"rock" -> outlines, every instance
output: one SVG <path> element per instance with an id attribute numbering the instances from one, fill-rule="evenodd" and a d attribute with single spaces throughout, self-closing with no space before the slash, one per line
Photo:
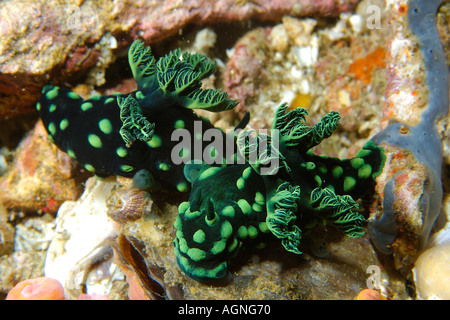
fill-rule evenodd
<path id="1" fill-rule="evenodd" d="M 16 210 L 14 211 L 55 213 L 62 202 L 77 199 L 81 192 L 82 188 L 81 182 L 85 179 L 86 175 L 82 172 L 74 161 L 65 153 L 59 150 L 48 140 L 46 132 L 40 120 L 33 130 L 21 143 L 16 151 L 15 159 L 5 175 L 0 178 L 0 198 L 6 208 Z"/>
<path id="2" fill-rule="evenodd" d="M 341 135 L 334 135 L 322 143 L 317 151 L 344 158 L 354 155 L 370 137 L 379 132 L 386 84 L 385 77 L 386 73 L 385 64 L 382 60 L 388 27 L 356 33 L 349 27 L 351 16 L 342 14 L 336 25 L 331 24 L 315 29 L 316 25 L 324 23 L 319 19 L 282 18 L 282 23 L 270 28 L 256 28 L 248 32 L 238 40 L 234 49 L 230 51 L 224 78 L 225 89 L 231 97 L 240 101 L 239 105 L 232 110 L 241 116 L 247 111 L 251 113 L 250 125 L 254 128 L 271 128 L 274 110 L 283 102 L 287 102 L 291 108 L 302 107 L 307 109 L 313 123 L 326 113 L 337 110 L 342 116 L 339 127 L 345 131 L 345 138 Z M 372 62 L 371 68 L 358 68 L 352 66 L 357 60 Z M 339 40 L 331 40 L 331 35 L 338 25 L 343 33 Z M 365 81 L 361 81 L 351 71 L 356 68 Z M 374 54 L 379 59 L 372 63 Z"/>
<path id="3" fill-rule="evenodd" d="M 44 265 L 46 253 L 44 252 L 28 252 L 19 251 L 0 257 L 0 298 L 6 297 L 7 292 L 11 290 L 16 284 L 24 280 L 42 276 L 44 275 Z"/>
<path id="4" fill-rule="evenodd" d="M 7 212 L 0 202 L 0 257 L 12 253 L 14 246 L 14 232 L 15 234 L 14 228 L 8 221 L 8 217 Z"/>
<path id="5" fill-rule="evenodd" d="M 432 232 L 442 227 L 442 219 L 437 218 L 442 211 L 444 195 L 448 182 L 442 169 L 446 166 L 442 148 L 442 140 L 449 138 L 444 128 L 448 122 L 449 91 L 448 84 L 448 73 L 441 71 L 447 68 L 445 60 L 445 49 L 440 41 L 437 24 L 439 23 L 435 16 L 443 1 L 389 0 L 386 4 L 386 10 L 390 25 L 386 58 L 388 82 L 386 89 L 386 102 L 383 109 L 382 131 L 372 138 L 375 143 L 384 146 L 387 159 L 383 172 L 377 180 L 376 197 L 379 201 L 375 206 L 369 222 L 369 228 L 372 240 L 380 251 L 393 256 L 395 268 L 408 279 L 412 279 L 411 271 L 422 251 L 426 249 Z"/>
<path id="6" fill-rule="evenodd" d="M 278 20 L 284 15 L 302 16 L 311 15 L 328 16 L 352 9 L 358 1 L 354 0 L 336 1 L 328 0 L 314 1 L 310 0 L 294 1 L 259 1 L 257 5 L 251 1 L 220 0 L 212 2 L 207 0 L 171 1 L 157 1 L 143 0 L 136 3 L 125 1 L 59 1 L 3 1 L 0 5 L 0 90 L 2 97 L 0 104 L 0 116 L 7 117 L 32 112 L 34 104 L 40 93 L 41 87 L 51 81 L 55 84 L 62 82 L 70 76 L 87 70 L 93 67 L 96 75 L 101 78 L 105 68 L 115 59 L 111 52 L 116 48 L 127 47 L 134 39 L 139 37 L 149 43 L 154 43 L 170 37 L 189 24 L 203 25 L 213 23 L 239 21 L 254 18 L 264 20 Z"/>

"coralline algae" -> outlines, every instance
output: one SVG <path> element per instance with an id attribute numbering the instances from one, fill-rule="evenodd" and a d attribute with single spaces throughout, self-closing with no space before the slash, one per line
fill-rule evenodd
<path id="1" fill-rule="evenodd" d="M 383 215 L 371 221 L 369 228 L 372 240 L 378 249 L 385 253 L 395 253 L 394 242 L 405 227 L 405 221 L 399 221 L 399 214 L 411 216 L 410 212 L 401 212 L 405 207 L 400 206 L 402 189 L 407 181 L 411 181 L 414 173 L 411 167 L 420 168 L 423 172 L 417 175 L 422 180 L 412 193 L 417 194 L 417 198 L 409 201 L 415 201 L 415 210 L 419 210 L 420 215 L 418 223 L 419 229 L 414 229 L 407 240 L 418 244 L 418 250 L 423 249 L 432 228 L 441 210 L 443 193 L 441 180 L 442 172 L 442 151 L 441 134 L 439 130 L 440 123 L 447 116 L 449 103 L 448 75 L 445 55 L 436 26 L 436 13 L 443 0 L 424 1 L 412 0 L 408 3 L 408 16 L 410 31 L 417 39 L 425 71 L 425 83 L 427 91 L 427 103 L 421 113 L 419 122 L 412 125 L 410 119 L 404 122 L 394 122 L 389 125 L 372 139 L 376 144 L 393 146 L 393 152 L 388 156 L 391 160 L 396 158 L 395 153 L 402 153 L 401 157 L 411 156 L 415 159 L 414 164 L 391 170 L 391 175 L 385 184 L 383 193 Z M 397 80 L 394 69 L 391 82 Z M 412 79 L 405 78 L 399 80 L 407 81 Z M 410 107 L 416 108 L 417 104 Z M 409 208 L 413 207 L 410 202 Z"/>

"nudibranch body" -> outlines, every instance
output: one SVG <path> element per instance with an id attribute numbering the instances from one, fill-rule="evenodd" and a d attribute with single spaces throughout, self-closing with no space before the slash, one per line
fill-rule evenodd
<path id="1" fill-rule="evenodd" d="M 189 191 L 189 185 L 183 176 L 183 167 L 173 163 L 172 151 L 179 142 L 171 140 L 173 132 L 180 128 L 192 133 L 196 122 L 201 122 L 197 133 L 201 135 L 207 130 L 213 128 L 211 123 L 196 115 L 191 109 L 205 109 L 215 112 L 227 110 L 234 107 L 238 102 L 228 99 L 227 93 L 212 89 L 206 90 L 201 89 L 201 80 L 214 72 L 216 65 L 199 54 L 183 53 L 176 50 L 155 62 L 149 48 L 145 48 L 142 42 L 135 41 L 129 51 L 129 60 L 133 75 L 138 85 L 138 90 L 129 94 L 118 94 L 110 96 L 94 96 L 86 100 L 82 99 L 74 92 L 68 89 L 56 86 L 45 86 L 37 107 L 49 136 L 59 148 L 75 159 L 87 170 L 99 176 L 117 175 L 131 177 L 140 169 L 146 169 L 152 173 L 157 181 L 168 190 Z M 176 156 L 182 158 L 184 163 L 193 156 L 193 145 L 198 142 L 193 137 L 190 148 L 183 148 Z"/>
<path id="2" fill-rule="evenodd" d="M 286 113 L 287 107 L 284 103 L 277 110 L 273 127 L 276 136 L 262 135 L 250 135 L 243 130 L 239 135 L 237 141 L 240 154 L 247 160 L 246 164 L 223 167 L 190 164 L 185 167 L 186 178 L 192 183 L 192 189 L 189 199 L 179 206 L 179 215 L 175 225 L 177 229 L 176 238 L 174 242 L 176 255 L 181 269 L 193 279 L 206 282 L 222 279 L 227 276 L 229 260 L 236 255 L 243 242 L 250 240 L 258 244 L 261 235 L 267 237 L 272 235 L 279 239 L 286 250 L 293 253 L 300 254 L 302 230 L 313 227 L 318 220 L 325 220 L 352 237 L 358 237 L 364 234 L 363 224 L 366 219 L 357 211 L 358 205 L 355 201 L 374 185 L 375 179 L 380 173 L 385 161 L 383 149 L 368 141 L 354 158 L 342 160 L 313 154 L 310 149 L 332 134 L 338 123 L 340 117 L 335 111 L 327 115 L 313 127 L 303 124 L 307 112 L 302 107 Z M 262 170 L 269 162 L 277 158 L 279 163 L 264 175 Z M 256 161 L 251 161 L 251 153 L 260 150 Z M 278 146 L 272 142 L 279 140 Z"/>
<path id="3" fill-rule="evenodd" d="M 314 154 L 311 149 L 333 133 L 340 118 L 337 112 L 328 113 L 314 126 L 305 125 L 306 109 L 300 108 L 287 112 L 287 104 L 282 104 L 277 110 L 270 135 L 252 130 L 237 130 L 227 135 L 189 109 L 204 109 L 214 112 L 229 110 L 237 104 L 224 91 L 201 88 L 201 80 L 214 72 L 216 65 L 199 54 L 182 53 L 177 49 L 157 61 L 141 41 L 135 41 L 129 49 L 129 62 L 139 89 L 129 94 L 118 94 L 110 96 L 95 96 L 85 100 L 69 89 L 56 86 L 45 86 L 37 108 L 51 140 L 88 170 L 100 176 L 117 175 L 129 177 L 134 176 L 133 185 L 139 188 L 151 187 L 152 181 L 168 190 L 184 192 L 192 189 L 188 201 L 181 203 L 176 221 L 175 252 L 179 266 L 189 277 L 201 281 L 224 279 L 229 273 L 228 264 L 246 241 L 261 245 L 266 238 L 279 239 L 287 251 L 300 255 L 302 232 L 311 227 L 319 220 L 325 220 L 352 237 L 362 236 L 365 218 L 356 211 L 358 204 L 354 201 L 371 187 L 384 164 L 385 158 L 382 148 L 369 141 L 353 159 L 342 160 Z M 223 150 L 224 146 L 232 145 L 231 153 Z M 238 129 L 243 128 L 249 117 L 245 117 Z M 215 139 L 204 148 L 203 142 Z M 187 141 L 176 140 L 188 136 Z M 204 162 L 205 157 L 213 162 Z"/>

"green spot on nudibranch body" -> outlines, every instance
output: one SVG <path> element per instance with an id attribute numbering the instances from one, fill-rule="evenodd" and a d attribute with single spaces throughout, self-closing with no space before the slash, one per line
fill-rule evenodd
<path id="1" fill-rule="evenodd" d="M 190 208 L 189 208 L 183 213 L 185 214 L 185 218 L 188 219 L 194 219 L 200 216 L 201 216 L 202 212 L 197 210 L 198 211 L 190 211 Z"/>
<path id="2" fill-rule="evenodd" d="M 245 168 L 242 174 L 242 178 L 247 179 L 250 177 L 252 170 L 252 168 L 251 167 L 247 167 L 246 170 Z"/>
<path id="3" fill-rule="evenodd" d="M 89 134 L 88 137 L 88 141 L 91 146 L 95 148 L 101 148 L 102 146 L 102 142 L 100 138 L 97 135 L 93 134 Z"/>
<path id="4" fill-rule="evenodd" d="M 134 170 L 134 167 L 129 165 L 121 165 L 120 167 L 121 171 L 126 172 L 130 172 Z"/>
<path id="5" fill-rule="evenodd" d="M 76 156 L 73 150 L 69 149 L 67 149 L 67 153 L 71 158 L 76 159 Z"/>
<path id="6" fill-rule="evenodd" d="M 199 179 L 201 180 L 204 180 L 209 178 L 216 174 L 221 169 L 218 167 L 212 167 L 207 169 L 200 175 Z"/>
<path id="7" fill-rule="evenodd" d="M 248 202 L 244 199 L 241 199 L 237 201 L 237 203 L 239 207 L 245 215 L 246 214 L 250 214 L 252 212 L 252 208 Z"/>
<path id="8" fill-rule="evenodd" d="M 183 182 L 178 183 L 176 187 L 179 192 L 186 192 L 190 189 L 189 188 L 186 182 L 183 181 Z"/>
<path id="9" fill-rule="evenodd" d="M 116 149 L 116 153 L 119 157 L 123 158 L 127 156 L 128 152 L 125 148 L 121 147 L 119 147 Z"/>
<path id="10" fill-rule="evenodd" d="M 351 166 L 355 169 L 359 169 L 363 164 L 364 166 L 364 159 L 357 157 L 358 158 L 354 158 L 350 160 L 350 162 Z"/>
<path id="11" fill-rule="evenodd" d="M 233 230 L 232 226 L 230 222 L 226 220 L 226 221 L 223 222 L 221 226 L 221 237 L 225 239 L 228 239 L 231 235 L 233 231 Z"/>
<path id="12" fill-rule="evenodd" d="M 317 165 L 317 167 L 320 173 L 325 174 L 327 173 L 327 168 L 325 164 L 320 162 Z"/>
<path id="13" fill-rule="evenodd" d="M 363 157 L 369 156 L 372 152 L 372 150 L 365 149 L 361 149 L 357 152 L 356 157 L 362 158 Z"/>
<path id="14" fill-rule="evenodd" d="M 257 228 L 253 227 L 255 226 L 250 226 L 246 229 L 248 230 L 248 234 L 249 238 L 253 239 L 257 237 L 258 236 L 258 232 Z"/>
<path id="15" fill-rule="evenodd" d="M 84 167 L 87 171 L 91 172 L 95 172 L 95 168 L 90 164 L 85 164 Z"/>
<path id="16" fill-rule="evenodd" d="M 188 201 L 184 201 L 186 202 L 182 202 L 179 206 L 178 209 L 179 213 L 185 213 L 188 208 L 190 207 L 190 203 Z"/>
<path id="17" fill-rule="evenodd" d="M 256 203 L 255 202 L 252 206 L 252 210 L 256 212 L 261 212 L 263 211 L 263 207 L 260 205 Z"/>
<path id="18" fill-rule="evenodd" d="M 99 121 L 98 125 L 100 130 L 105 134 L 110 134 L 112 131 L 112 125 L 109 119 L 103 119 Z"/>
<path id="19" fill-rule="evenodd" d="M 352 191 L 356 184 L 356 180 L 352 177 L 348 176 L 344 178 L 344 181 L 343 186 L 344 192 L 347 192 Z"/>
<path id="20" fill-rule="evenodd" d="M 193 238 L 194 241 L 200 244 L 204 242 L 206 237 L 206 236 L 203 230 L 199 229 L 201 230 L 198 230 L 194 233 Z"/>
<path id="21" fill-rule="evenodd" d="M 242 239 L 244 239 L 248 237 L 248 231 L 246 227 L 244 226 L 240 226 L 238 229 L 238 233 L 237 231 L 238 236 Z"/>
<path id="22" fill-rule="evenodd" d="M 89 99 L 90 100 L 98 101 L 102 99 L 103 98 L 102 95 L 98 94 L 94 94 L 96 95 L 92 95 Z"/>
<path id="23" fill-rule="evenodd" d="M 113 102 L 116 100 L 114 97 L 110 97 L 108 98 L 104 101 L 104 103 L 105 105 Z"/>
<path id="24" fill-rule="evenodd" d="M 332 174 L 335 179 L 337 179 L 341 177 L 343 173 L 344 172 L 342 167 L 338 166 L 334 166 L 332 170 Z"/>
<path id="25" fill-rule="evenodd" d="M 182 120 L 177 120 L 174 124 L 174 129 L 183 129 L 185 126 L 185 122 Z"/>
<path id="26" fill-rule="evenodd" d="M 49 112 L 52 113 L 55 111 L 56 111 L 57 107 L 55 104 L 51 104 L 49 107 Z"/>
<path id="27" fill-rule="evenodd" d="M 200 249 L 196 248 L 190 248 L 189 250 L 188 248 L 187 255 L 194 261 L 200 261 L 204 259 L 206 255 L 206 252 Z"/>
<path id="28" fill-rule="evenodd" d="M 82 111 L 86 111 L 92 108 L 93 108 L 93 104 L 90 102 L 85 102 L 83 103 L 82 103 L 80 107 Z"/>
<path id="29" fill-rule="evenodd" d="M 316 167 L 315 163 L 311 162 L 307 162 L 301 165 L 303 166 L 307 169 L 305 170 L 311 171 L 309 170 L 314 170 Z"/>
<path id="30" fill-rule="evenodd" d="M 213 243 L 213 247 L 211 249 L 211 253 L 215 255 L 220 253 L 224 251 L 226 247 L 226 240 L 228 239 L 222 239 Z"/>
<path id="31" fill-rule="evenodd" d="M 65 118 L 62 120 L 61 121 L 59 126 L 62 131 L 66 129 L 68 127 L 69 123 L 68 119 L 66 118 Z"/>
<path id="32" fill-rule="evenodd" d="M 235 214 L 235 208 L 234 210 L 233 206 L 229 205 L 225 207 L 224 207 L 221 212 L 222 215 L 226 217 L 233 218 L 234 218 Z"/>
<path id="33" fill-rule="evenodd" d="M 238 238 L 233 238 L 233 241 L 231 245 L 229 246 L 228 251 L 230 253 L 234 252 L 237 249 L 239 242 L 237 239 Z"/>
<path id="34" fill-rule="evenodd" d="M 55 99 L 58 95 L 59 87 L 53 87 L 53 88 L 45 93 L 46 98 L 50 100 L 51 100 Z"/>
<path id="35" fill-rule="evenodd" d="M 265 233 L 269 232 L 269 230 L 267 226 L 267 223 L 265 222 L 260 222 L 259 224 L 259 228 L 261 232 Z"/>
<path id="36" fill-rule="evenodd" d="M 67 94 L 68 97 L 72 99 L 80 99 L 80 96 L 76 93 L 72 91 L 69 91 Z"/>
<path id="37" fill-rule="evenodd" d="M 150 140 L 146 142 L 149 147 L 153 148 L 157 148 L 161 147 L 162 143 L 162 141 L 160 137 L 154 134 Z"/>
<path id="38" fill-rule="evenodd" d="M 259 191 L 255 193 L 255 202 L 260 205 L 264 205 L 265 204 L 265 200 L 264 195 L 260 192 Z"/>
<path id="39" fill-rule="evenodd" d="M 55 135 L 56 133 L 56 127 L 54 123 L 52 122 L 51 121 L 48 125 L 48 131 L 49 131 L 51 135 Z"/>
<path id="40" fill-rule="evenodd" d="M 169 165 L 165 163 L 161 163 L 158 165 L 158 169 L 164 171 L 169 171 L 170 169 Z"/>
<path id="41" fill-rule="evenodd" d="M 243 177 L 240 177 L 236 182 L 236 186 L 239 190 L 243 190 L 245 186 L 245 181 Z"/>
<path id="42" fill-rule="evenodd" d="M 366 164 L 359 168 L 358 173 L 358 178 L 363 179 L 365 179 L 371 176 L 372 172 L 372 168 L 370 164 Z"/>
<path id="43" fill-rule="evenodd" d="M 322 183 L 322 178 L 321 180 L 320 176 L 316 175 L 315 177 L 314 175 L 314 179 L 316 183 L 317 187 L 321 187 Z"/>

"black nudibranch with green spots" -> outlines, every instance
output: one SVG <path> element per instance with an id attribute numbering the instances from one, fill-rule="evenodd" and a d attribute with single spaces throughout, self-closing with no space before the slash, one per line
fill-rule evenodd
<path id="1" fill-rule="evenodd" d="M 178 141 L 171 141 L 172 132 L 176 129 L 185 129 L 193 133 L 194 121 L 202 121 L 201 131 L 213 128 L 211 123 L 197 116 L 191 109 L 205 109 L 215 112 L 229 110 L 238 103 L 229 99 L 227 93 L 210 89 L 201 89 L 201 80 L 215 72 L 216 64 L 200 54 L 181 53 L 179 49 L 173 51 L 156 61 L 148 47 L 138 40 L 131 45 L 128 56 L 131 69 L 139 90 L 128 94 L 118 94 L 110 96 L 94 96 L 86 100 L 82 99 L 74 92 L 66 88 L 48 85 L 44 87 L 37 108 L 50 138 L 57 146 L 79 162 L 87 170 L 99 176 L 117 175 L 131 177 L 141 169 L 147 169 L 166 190 L 189 191 L 189 185 L 183 176 L 183 166 L 174 165 L 171 159 L 171 152 Z"/>
<path id="2" fill-rule="evenodd" d="M 189 277 L 201 281 L 224 279 L 229 273 L 228 264 L 245 242 L 261 246 L 265 237 L 279 240 L 287 251 L 300 255 L 302 233 L 320 220 L 326 220 L 352 238 L 363 235 L 364 216 L 357 212 L 358 205 L 355 200 L 371 187 L 382 169 L 385 159 L 383 149 L 368 141 L 355 158 L 343 160 L 313 154 L 311 149 L 333 133 L 341 116 L 333 111 L 312 127 L 304 124 L 306 109 L 298 108 L 288 112 L 286 104 L 282 104 L 276 112 L 271 135 L 247 131 L 236 131 L 225 138 L 237 142 L 238 152 L 230 156 L 242 162 L 229 161 L 218 167 L 195 161 L 187 164 L 174 164 L 172 154 L 178 142 L 171 139 L 175 129 L 184 129 L 195 136 L 197 132 L 195 121 L 201 121 L 201 134 L 213 128 L 212 124 L 197 116 L 191 109 L 204 109 L 214 112 L 229 110 L 237 104 L 224 91 L 201 89 L 201 80 L 214 72 L 217 65 L 199 54 L 182 53 L 177 49 L 157 61 L 141 41 L 135 41 L 129 49 L 129 62 L 139 90 L 128 94 L 120 94 L 109 96 L 94 96 L 85 101 L 71 90 L 56 86 L 44 86 L 37 108 L 51 140 L 62 150 L 66 152 L 86 169 L 100 176 L 115 175 L 134 177 L 133 186 L 141 188 L 160 185 L 169 191 L 191 191 L 188 201 L 181 203 L 175 226 L 177 230 L 174 245 L 179 266 Z M 179 156 L 194 160 L 199 141 L 192 138 L 190 149 L 180 149 Z"/>
<path id="3" fill-rule="evenodd" d="M 384 165 L 385 156 L 381 147 L 369 142 L 358 152 L 355 158 L 342 160 L 313 154 L 310 149 L 332 134 L 336 128 L 340 117 L 336 111 L 328 114 L 318 123 L 311 128 L 303 123 L 307 114 L 306 109 L 298 108 L 286 113 L 287 105 L 283 103 L 276 112 L 273 129 L 277 129 L 278 137 L 241 131 L 237 138 L 239 153 L 248 161 L 243 165 L 231 165 L 224 167 L 211 167 L 206 165 L 192 164 L 185 165 L 185 176 L 193 184 L 189 199 L 179 206 L 179 215 L 175 224 L 176 229 L 175 250 L 180 268 L 190 277 L 199 281 L 212 281 L 225 278 L 228 273 L 228 263 L 245 241 L 253 241 L 257 246 L 261 235 L 279 238 L 286 251 L 301 255 L 300 247 L 303 230 L 311 228 L 320 220 L 324 220 L 341 230 L 350 237 L 358 237 L 364 234 L 363 224 L 365 219 L 357 210 L 359 205 L 354 201 L 371 188 Z M 278 159 L 278 166 L 265 174 L 261 170 L 274 158 Z M 256 159 L 252 160 L 252 153 L 256 150 L 261 150 Z M 276 139 L 280 141 L 276 144 L 272 142 Z"/>

